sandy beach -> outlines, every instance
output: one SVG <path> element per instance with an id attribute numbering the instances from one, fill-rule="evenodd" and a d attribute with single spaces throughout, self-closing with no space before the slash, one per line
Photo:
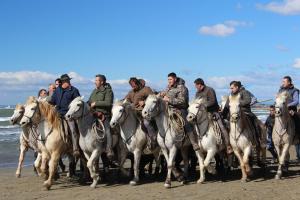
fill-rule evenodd
<path id="1" fill-rule="evenodd" d="M 238 169 L 232 171 L 226 182 L 217 181 L 215 176 L 207 176 L 207 182 L 204 184 L 197 184 L 194 179 L 186 185 L 180 185 L 178 182 L 174 181 L 171 189 L 165 189 L 161 180 L 157 181 L 153 178 L 145 178 L 140 185 L 134 187 L 127 184 L 127 181 L 118 182 L 113 180 L 113 177 L 109 176 L 108 183 L 100 182 L 96 189 L 89 188 L 89 185 L 80 185 L 78 180 L 70 179 L 63 174 L 60 179 L 56 181 L 50 191 L 46 191 L 42 186 L 43 180 L 39 177 L 35 176 L 31 168 L 27 166 L 24 170 L 21 178 L 14 178 L 15 169 L 1 169 L 0 172 L 0 199 L 7 200 L 56 199 L 108 199 L 112 200 L 117 199 L 142 199 L 146 200 L 151 199 L 238 199 L 257 199 L 299 199 L 300 193 L 299 189 L 300 179 L 300 165 L 294 161 L 291 161 L 290 172 L 281 180 L 274 180 L 276 165 L 268 164 L 265 175 L 262 175 L 258 168 L 254 168 L 254 175 L 251 181 L 247 183 L 240 183 L 240 170 Z M 292 146 L 291 151 L 291 159 L 294 160 L 296 155 Z"/>

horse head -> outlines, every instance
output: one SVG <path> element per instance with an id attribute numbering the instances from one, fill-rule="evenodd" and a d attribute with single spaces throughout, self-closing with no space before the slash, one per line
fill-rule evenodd
<path id="1" fill-rule="evenodd" d="M 72 118 L 77 119 L 82 116 L 84 115 L 84 104 L 83 97 L 80 96 L 76 98 L 70 103 L 68 112 L 65 114 L 65 118 L 68 120 Z"/>
<path id="2" fill-rule="evenodd" d="M 39 103 L 37 99 L 35 97 L 31 96 L 30 96 L 27 101 L 24 109 L 24 113 L 22 119 L 20 121 L 20 125 L 23 126 L 24 126 L 32 122 L 36 123 L 36 121 L 38 118 L 38 108 Z"/>
<path id="3" fill-rule="evenodd" d="M 128 115 L 129 109 L 131 106 L 130 102 L 126 101 L 128 100 L 126 99 L 124 100 L 123 100 L 115 102 L 112 108 L 112 117 L 110 122 L 110 126 L 113 128 L 118 124 L 122 124 L 124 122 Z"/>
<path id="4" fill-rule="evenodd" d="M 240 103 L 240 94 L 236 95 L 233 95 L 235 96 L 231 95 L 229 97 L 229 101 L 230 117 L 230 121 L 233 122 L 237 122 L 239 119 L 241 114 Z"/>
<path id="5" fill-rule="evenodd" d="M 196 122 L 196 120 L 202 116 L 206 110 L 206 102 L 205 98 L 200 98 L 193 100 L 190 104 L 188 110 L 187 121 L 191 123 Z"/>
<path id="6" fill-rule="evenodd" d="M 160 99 L 159 95 L 149 95 L 146 100 L 145 103 L 145 105 L 142 111 L 143 118 L 150 119 L 158 115 L 160 110 L 160 105 L 161 97 Z"/>
<path id="7" fill-rule="evenodd" d="M 286 92 L 279 93 L 276 98 L 275 103 L 275 116 L 276 116 L 280 117 L 279 116 L 283 115 L 283 113 L 287 111 L 287 107 L 288 101 L 290 97 L 289 93 L 285 91 Z"/>
<path id="8" fill-rule="evenodd" d="M 23 105 L 19 104 L 16 105 L 13 115 L 10 118 L 10 122 L 13 126 L 14 125 L 17 123 L 19 123 L 19 122 L 23 116 L 25 110 Z"/>

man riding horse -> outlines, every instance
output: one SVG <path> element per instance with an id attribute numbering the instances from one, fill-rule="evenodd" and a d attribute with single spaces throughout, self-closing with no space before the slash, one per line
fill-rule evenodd
<path id="1" fill-rule="evenodd" d="M 110 84 L 106 82 L 106 78 L 103 74 L 99 74 L 95 76 L 95 85 L 96 87 L 93 91 L 89 98 L 88 102 L 90 105 L 95 118 L 96 118 L 102 122 L 96 121 L 97 124 L 103 122 L 105 128 L 105 132 L 107 140 L 106 150 L 108 158 L 112 158 L 114 154 L 113 155 L 112 144 L 112 137 L 109 122 L 110 124 L 111 116 L 111 111 L 113 103 L 114 95 Z"/>
<path id="2" fill-rule="evenodd" d="M 295 123 L 296 135 L 299 135 L 300 131 L 300 122 L 299 117 L 297 113 L 297 107 L 299 104 L 299 89 L 295 88 L 292 82 L 292 78 L 289 76 L 285 76 L 282 80 L 282 85 L 280 88 L 278 93 L 281 93 L 287 91 L 290 97 L 287 105 L 291 116 Z"/>
<path id="3" fill-rule="evenodd" d="M 258 145 L 260 144 L 259 140 L 261 133 L 261 129 L 259 126 L 259 121 L 255 114 L 253 112 L 252 114 L 251 108 L 252 96 L 250 92 L 243 87 L 240 81 L 232 81 L 230 84 L 231 95 L 233 96 L 240 95 L 240 103 L 241 109 L 248 117 L 251 123 L 250 125 L 252 126 L 254 134 L 254 135 L 251 136 L 255 139 L 254 143 L 255 141 Z M 224 118 L 226 118 L 228 117 L 229 109 L 229 100 L 228 100 L 222 113 Z"/>
<path id="4" fill-rule="evenodd" d="M 195 98 L 202 98 L 206 99 L 207 106 L 207 110 L 210 114 L 211 112 L 212 119 L 216 121 L 219 126 L 222 133 L 225 144 L 227 148 L 227 154 L 232 153 L 232 149 L 230 145 L 229 136 L 229 134 L 223 123 L 222 119 L 219 113 L 219 107 L 215 91 L 213 88 L 209 87 L 204 83 L 203 79 L 199 78 L 194 81 L 194 82 L 196 90 Z"/>
<path id="5" fill-rule="evenodd" d="M 150 149 L 153 150 L 157 145 L 156 139 L 157 133 L 153 125 L 153 122 L 146 119 L 142 118 L 142 111 L 144 107 L 145 103 L 145 101 L 150 94 L 154 94 L 151 88 L 141 83 L 137 78 L 133 77 L 129 79 L 129 83 L 132 88 L 132 90 L 126 95 L 125 99 L 132 103 L 136 111 L 137 116 L 140 118 L 143 124 L 147 130 L 147 133 L 150 139 L 148 144 L 147 144 Z"/>
<path id="6" fill-rule="evenodd" d="M 69 104 L 77 97 L 80 96 L 78 89 L 71 85 L 70 81 L 71 79 L 67 74 L 63 74 L 60 78 L 61 82 L 61 84 L 53 93 L 51 98 L 48 102 L 51 104 L 56 106 L 56 110 L 60 115 L 62 119 L 64 119 L 65 114 L 67 113 Z M 73 153 L 75 157 L 79 157 L 80 156 L 79 147 L 79 136 L 76 125 L 74 120 L 71 119 L 66 121 L 69 127 L 72 134 Z M 62 124 L 63 122 L 64 120 L 62 120 Z"/>
<path id="7" fill-rule="evenodd" d="M 183 118 L 185 126 L 184 125 L 184 130 L 187 134 L 190 140 L 193 147 L 194 151 L 199 151 L 200 149 L 199 145 L 198 144 L 196 135 L 193 130 L 193 128 L 190 123 L 188 123 L 186 118 L 188 113 L 187 111 L 189 99 L 189 93 L 188 89 L 185 85 L 185 81 L 182 79 L 177 77 L 177 75 L 173 72 L 169 74 L 168 75 L 168 85 L 165 91 L 161 92 L 161 96 L 162 96 L 164 101 L 167 103 L 169 108 L 171 112 L 175 112 L 177 113 Z"/>

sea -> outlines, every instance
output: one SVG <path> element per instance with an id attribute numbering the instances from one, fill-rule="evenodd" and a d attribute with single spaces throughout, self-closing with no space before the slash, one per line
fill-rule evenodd
<path id="1" fill-rule="evenodd" d="M 18 163 L 19 153 L 19 144 L 20 146 L 19 137 L 22 130 L 18 125 L 11 125 L 9 121 L 10 117 L 13 113 L 15 106 L 13 105 L 0 105 L 0 168 L 16 168 Z M 259 117 L 264 123 L 268 115 L 268 109 L 262 107 L 253 109 L 252 109 L 254 113 Z M 29 166 L 33 164 L 34 160 L 33 151 L 29 150 L 26 154 L 24 162 L 24 166 Z"/>

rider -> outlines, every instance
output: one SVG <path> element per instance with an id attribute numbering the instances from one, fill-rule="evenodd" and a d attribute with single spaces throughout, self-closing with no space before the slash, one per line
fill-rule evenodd
<path id="1" fill-rule="evenodd" d="M 259 121 L 256 116 L 256 115 L 252 113 L 251 108 L 251 101 L 252 103 L 251 93 L 243 87 L 240 81 L 232 81 L 230 84 L 231 95 L 233 96 L 240 95 L 240 105 L 241 109 L 249 118 L 254 129 L 255 129 L 254 133 L 255 132 L 254 138 L 255 138 L 257 144 L 261 143 L 259 141 L 261 130 L 261 129 L 259 126 Z M 228 100 L 223 111 L 223 116 L 227 116 L 227 115 L 229 112 L 229 100 Z"/>
<path id="2" fill-rule="evenodd" d="M 106 149 L 108 158 L 112 158 L 113 156 L 112 143 L 112 139 L 110 127 L 109 123 L 111 118 L 111 112 L 114 96 L 112 89 L 110 84 L 106 82 L 106 78 L 103 74 L 99 74 L 95 76 L 95 85 L 96 87 L 92 92 L 88 101 L 91 107 L 93 113 L 95 117 L 102 121 L 104 125 L 107 130 L 105 131 L 107 139 L 107 145 Z"/>
<path id="3" fill-rule="evenodd" d="M 182 79 L 177 77 L 177 75 L 173 72 L 168 74 L 168 85 L 165 91 L 164 91 L 160 93 L 163 98 L 163 100 L 167 103 L 170 110 L 179 113 L 184 120 L 185 121 L 185 125 L 184 129 L 188 136 L 190 140 L 193 147 L 194 151 L 198 151 L 201 149 L 200 148 L 197 142 L 197 138 L 190 123 L 188 123 L 186 118 L 189 99 L 188 90 L 186 86 L 185 88 L 185 81 Z"/>
<path id="4" fill-rule="evenodd" d="M 64 119 L 65 114 L 67 113 L 69 104 L 77 97 L 80 96 L 78 89 L 71 85 L 70 81 L 71 79 L 67 74 L 63 74 L 60 78 L 61 82 L 61 85 L 54 91 L 52 96 L 51 97 L 48 102 L 51 104 L 56 106 L 56 109 L 62 119 Z M 70 119 L 71 120 L 67 120 L 67 123 L 70 128 L 72 134 L 73 154 L 76 158 L 80 156 L 79 147 L 79 140 L 78 136 L 79 136 L 76 125 L 74 120 Z"/>
<path id="5" fill-rule="evenodd" d="M 153 92 L 151 88 L 147 86 L 143 86 L 140 82 L 136 77 L 132 77 L 131 79 L 130 77 L 129 83 L 132 89 L 126 96 L 125 99 L 132 103 L 135 109 L 137 115 L 143 122 L 143 123 L 147 130 L 148 135 L 150 139 L 149 143 L 147 144 L 150 149 L 154 149 L 155 148 L 157 143 L 156 140 L 156 136 L 157 132 L 153 126 L 151 121 L 146 119 L 142 119 L 142 118 L 142 113 L 141 113 L 144 107 L 146 98 L 151 94 L 153 94 Z"/>
<path id="6" fill-rule="evenodd" d="M 279 93 L 286 91 L 290 96 L 289 100 L 288 101 L 288 107 L 290 114 L 292 117 L 295 123 L 295 132 L 297 136 L 299 135 L 300 131 L 300 121 L 299 117 L 297 113 L 297 107 L 299 104 L 299 90 L 293 86 L 292 79 L 290 76 L 284 76 L 282 80 L 282 85 L 279 90 Z M 300 144 L 296 144 L 297 155 L 297 157 L 300 153 L 298 150 L 299 146 L 298 145 Z"/>
<path id="7" fill-rule="evenodd" d="M 277 153 L 275 148 L 274 145 L 272 137 L 272 133 L 275 121 L 275 106 L 273 105 L 272 104 L 269 108 L 270 113 L 269 114 L 268 118 L 266 119 L 265 126 L 267 129 L 267 150 L 271 153 L 273 158 L 272 162 L 274 163 L 277 159 Z"/>
<path id="8" fill-rule="evenodd" d="M 206 100 L 207 111 L 212 114 L 213 118 L 212 119 L 216 121 L 220 128 L 224 139 L 225 140 L 225 144 L 227 148 L 227 153 L 231 153 L 232 151 L 229 140 L 229 135 L 227 130 L 223 124 L 222 118 L 221 117 L 218 111 L 219 111 L 219 107 L 215 91 L 213 88 L 206 86 L 202 78 L 197 78 L 194 82 L 196 90 L 195 98 L 205 98 Z"/>

